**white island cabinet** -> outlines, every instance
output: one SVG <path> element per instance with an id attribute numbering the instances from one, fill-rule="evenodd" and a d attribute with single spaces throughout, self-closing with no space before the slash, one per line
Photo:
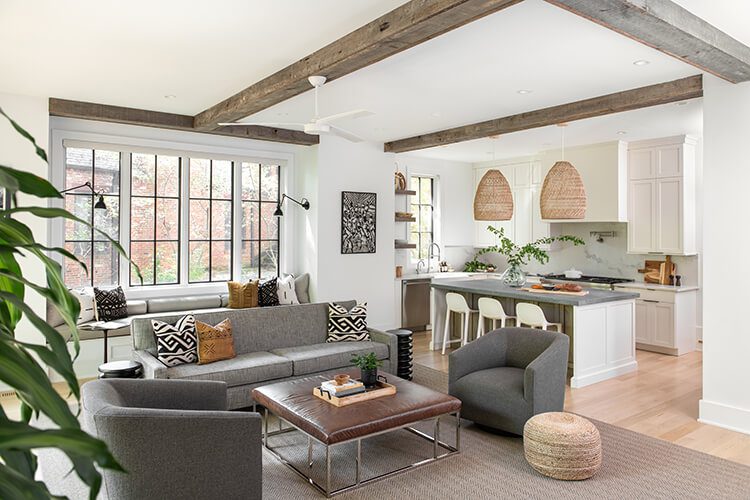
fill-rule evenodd
<path id="1" fill-rule="evenodd" d="M 635 303 L 638 293 L 592 289 L 584 296 L 574 296 L 558 294 L 538 294 L 506 286 L 499 279 L 487 278 L 483 279 L 458 279 L 432 280 L 432 338 L 431 347 L 436 350 L 441 349 L 446 315 L 446 293 L 451 292 L 462 294 L 472 308 L 476 309 L 479 297 L 493 297 L 501 302 L 507 314 L 515 315 L 515 305 L 519 302 L 529 302 L 539 304 L 549 321 L 562 323 L 562 332 L 570 337 L 569 370 L 571 388 L 579 388 L 636 370 L 634 322 L 635 318 Z M 449 330 L 451 338 L 460 338 L 460 321 L 452 320 Z M 472 317 L 469 339 L 474 337 L 477 328 L 476 317 Z"/>

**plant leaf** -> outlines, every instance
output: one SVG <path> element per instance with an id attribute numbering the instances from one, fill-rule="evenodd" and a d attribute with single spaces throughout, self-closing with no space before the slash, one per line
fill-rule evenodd
<path id="1" fill-rule="evenodd" d="M 15 121 L 7 115 L 0 106 L 0 115 L 4 116 L 10 123 L 13 128 L 21 135 L 32 143 L 35 149 L 37 155 L 46 162 L 48 161 L 46 153 L 43 148 L 38 145 L 33 137 Z"/>

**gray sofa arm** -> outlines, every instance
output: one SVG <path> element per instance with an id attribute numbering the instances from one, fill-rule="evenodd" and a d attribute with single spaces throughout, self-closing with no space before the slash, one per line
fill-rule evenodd
<path id="1" fill-rule="evenodd" d="M 526 367 L 524 375 L 524 398 L 528 401 L 533 403 L 535 413 L 541 413 L 551 411 L 563 411 L 564 399 L 568 365 L 569 341 L 567 335 L 559 334 L 548 348 L 538 356 Z"/>
<path id="2" fill-rule="evenodd" d="M 391 333 L 371 328 L 368 328 L 369 333 L 372 341 L 386 344 L 389 348 L 389 362 L 390 366 L 388 372 L 395 375 L 398 367 L 398 337 Z"/>
<path id="3" fill-rule="evenodd" d="M 94 417 L 97 435 L 107 443 L 114 456 L 128 473 L 105 471 L 105 487 L 110 498 L 239 498 L 261 499 L 262 493 L 261 419 L 258 413 L 241 412 L 173 410 L 114 407 L 101 409 Z M 206 480 L 207 470 L 211 478 Z"/>
<path id="4" fill-rule="evenodd" d="M 136 350 L 132 351 L 132 360 L 139 362 L 143 365 L 144 378 L 151 379 L 167 379 L 167 367 L 149 352 L 144 350 Z"/>
<path id="5" fill-rule="evenodd" d="M 223 411 L 227 409 L 227 386 L 225 382 L 219 381 L 202 381 L 157 379 L 153 380 L 131 379 L 108 379 L 106 386 L 97 384 L 87 385 L 85 389 L 88 401 L 98 397 L 91 391 L 102 391 L 100 400 L 106 399 L 106 392 L 112 387 L 130 407 L 181 410 L 200 410 Z"/>
<path id="6" fill-rule="evenodd" d="M 451 353 L 449 356 L 449 394 L 451 385 L 462 377 L 474 372 L 486 369 L 505 366 L 507 339 L 505 334 L 501 329 L 493 332 L 488 333 Z"/>

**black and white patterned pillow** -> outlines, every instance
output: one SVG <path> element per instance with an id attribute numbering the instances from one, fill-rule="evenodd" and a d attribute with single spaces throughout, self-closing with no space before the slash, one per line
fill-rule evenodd
<path id="1" fill-rule="evenodd" d="M 273 306 L 279 305 L 279 300 L 277 292 L 277 278 L 271 278 L 271 279 L 264 281 L 259 284 L 258 295 L 258 305 L 262 307 Z"/>
<path id="2" fill-rule="evenodd" d="M 156 339 L 158 359 L 167 366 L 175 366 L 190 363 L 194 363 L 198 360 L 197 351 L 196 324 L 194 316 L 191 313 L 182 317 L 173 325 L 157 320 L 151 320 Z"/>
<path id="3" fill-rule="evenodd" d="M 94 287 L 94 304 L 96 317 L 97 321 L 110 321 L 127 317 L 127 302 L 122 287 L 119 286 L 110 290 L 105 290 Z"/>
<path id="4" fill-rule="evenodd" d="M 367 327 L 367 303 L 358 303 L 350 311 L 341 305 L 333 303 L 329 303 L 328 316 L 328 334 L 326 342 L 340 342 L 363 341 L 369 341 L 370 337 Z"/>

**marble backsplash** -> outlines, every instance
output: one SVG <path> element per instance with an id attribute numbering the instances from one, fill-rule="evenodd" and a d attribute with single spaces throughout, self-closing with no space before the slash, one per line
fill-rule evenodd
<path id="1" fill-rule="evenodd" d="M 577 236 L 585 241 L 586 245 L 577 247 L 566 243 L 557 245 L 549 252 L 550 260 L 546 265 L 541 265 L 534 261 L 525 267 L 525 271 L 540 273 L 560 273 L 573 267 L 589 275 L 632 278 L 637 281 L 643 281 L 643 274 L 638 273 L 647 258 L 651 260 L 663 260 L 662 256 L 633 255 L 627 253 L 627 223 L 562 223 L 553 225 L 553 234 L 567 234 Z M 683 285 L 700 285 L 699 271 L 700 267 L 699 256 L 684 257 L 677 256 L 673 258 L 677 274 L 681 275 Z M 506 265 L 505 259 L 497 254 L 488 254 L 482 257 L 484 261 L 493 263 L 500 269 L 504 269 Z M 589 233 L 593 231 L 607 232 L 614 231 L 616 237 L 606 238 L 601 244 Z"/>

